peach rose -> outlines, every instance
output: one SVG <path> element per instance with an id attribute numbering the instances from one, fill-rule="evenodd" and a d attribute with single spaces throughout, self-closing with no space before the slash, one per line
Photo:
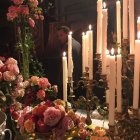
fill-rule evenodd
<path id="1" fill-rule="evenodd" d="M 10 71 L 7 71 L 3 73 L 3 79 L 6 81 L 13 81 L 17 78 L 16 77 L 14 73 Z"/>
<path id="2" fill-rule="evenodd" d="M 7 70 L 12 72 L 16 75 L 19 74 L 19 66 L 18 68 L 17 64 L 8 64 L 7 66 Z"/>
<path id="3" fill-rule="evenodd" d="M 13 58 L 8 58 L 6 62 L 4 63 L 7 64 L 16 64 L 17 66 L 17 60 L 16 60 Z"/>
<path id="4" fill-rule="evenodd" d="M 25 121 L 24 124 L 25 131 L 28 133 L 30 133 L 34 132 L 35 128 L 35 124 L 31 119 L 30 121 L 29 119 Z"/>
<path id="5" fill-rule="evenodd" d="M 12 0 L 14 4 L 19 5 L 23 3 L 23 0 Z"/>
<path id="6" fill-rule="evenodd" d="M 38 84 L 41 88 L 45 89 L 49 87 L 50 85 L 50 84 L 47 78 L 39 78 L 39 83 Z"/>
<path id="7" fill-rule="evenodd" d="M 43 100 L 45 98 L 46 94 L 44 90 L 39 90 L 37 93 L 37 98 L 41 100 Z"/>
<path id="8" fill-rule="evenodd" d="M 29 79 L 31 79 L 31 81 L 34 85 L 38 85 L 39 81 L 39 77 L 35 76 L 33 76 Z"/>

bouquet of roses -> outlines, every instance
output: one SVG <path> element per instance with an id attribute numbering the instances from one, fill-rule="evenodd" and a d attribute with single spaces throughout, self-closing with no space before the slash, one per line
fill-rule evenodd
<path id="1" fill-rule="evenodd" d="M 23 97 L 21 102 L 25 105 L 23 106 L 27 106 L 31 105 L 34 106 L 38 104 L 43 101 L 50 100 L 55 100 L 57 96 L 57 87 L 56 85 L 52 86 L 51 85 L 46 77 L 43 77 L 33 76 L 27 80 L 26 80 L 21 84 L 24 85 L 25 93 L 25 95 Z"/>
<path id="2" fill-rule="evenodd" d="M 17 62 L 14 58 L 10 58 L 6 59 L 4 58 L 0 60 L 0 105 L 1 109 L 3 107 L 8 107 L 12 102 L 13 101 L 17 98 L 19 97 L 23 97 L 24 95 L 24 90 L 21 86 L 20 84 L 23 80 L 22 75 L 18 74 L 21 72 L 19 72 L 19 68 Z"/>

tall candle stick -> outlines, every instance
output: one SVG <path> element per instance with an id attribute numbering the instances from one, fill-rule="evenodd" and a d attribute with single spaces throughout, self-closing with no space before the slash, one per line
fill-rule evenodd
<path id="1" fill-rule="evenodd" d="M 110 57 L 110 81 L 109 88 L 110 92 L 109 97 L 109 125 L 113 126 L 114 125 L 115 113 L 115 85 L 116 79 L 115 75 L 116 77 L 115 73 L 116 69 L 115 58 L 114 51 L 112 48 L 112 55 Z"/>
<path id="2" fill-rule="evenodd" d="M 106 4 L 104 1 L 103 5 L 103 9 L 104 8 L 102 12 L 103 12 L 103 26 L 101 27 L 103 27 L 102 31 L 103 29 L 103 33 L 102 36 L 103 34 L 102 41 L 102 74 L 106 74 L 106 56 L 107 42 L 107 28 L 108 22 L 107 24 L 108 18 L 108 10 L 106 8 Z"/>
<path id="3" fill-rule="evenodd" d="M 85 61 L 86 57 L 85 59 L 86 55 L 85 52 L 86 54 L 86 36 L 84 32 L 82 34 L 82 71 L 84 74 L 85 70 L 85 65 L 86 67 L 85 62 Z"/>
<path id="4" fill-rule="evenodd" d="M 121 6 L 120 1 L 116 1 L 116 12 L 117 16 L 116 14 L 117 20 L 116 18 L 117 24 L 117 43 L 119 43 L 121 47 Z"/>
<path id="5" fill-rule="evenodd" d="M 140 51 L 140 31 L 138 34 L 138 38 L 139 39 L 135 40 L 135 57 L 134 61 L 135 59 L 134 66 L 134 87 L 133 91 L 134 89 L 133 94 L 133 109 L 138 109 L 139 101 L 139 87 L 140 73 L 140 61 L 139 63 L 140 59 L 140 53 L 139 55 Z"/>
<path id="6" fill-rule="evenodd" d="M 88 60 L 89 44 L 88 35 L 88 30 L 85 35 L 85 67 L 89 67 Z"/>
<path id="7" fill-rule="evenodd" d="M 72 76 L 73 72 L 73 65 L 72 52 L 72 32 L 69 32 L 68 39 L 68 77 L 72 77 L 70 78 L 74 77 Z"/>
<path id="8" fill-rule="evenodd" d="M 93 79 L 93 31 L 91 30 L 92 28 L 91 24 L 90 26 L 89 24 L 88 37 L 89 46 L 88 57 L 89 71 L 89 79 Z"/>
<path id="9" fill-rule="evenodd" d="M 130 32 L 129 30 L 130 44 L 130 54 L 134 54 L 135 39 L 135 31 L 134 18 L 134 0 L 129 0 L 129 26 Z"/>
<path id="10" fill-rule="evenodd" d="M 102 0 L 98 0 L 97 3 L 97 15 L 98 13 L 97 20 L 97 53 L 101 54 L 102 50 Z"/>
<path id="11" fill-rule="evenodd" d="M 117 62 L 117 112 L 121 113 L 122 109 L 122 78 L 121 80 L 122 76 L 122 72 L 121 74 L 122 66 L 122 58 L 120 52 L 120 48 L 118 49 Z"/>
<path id="12" fill-rule="evenodd" d="M 137 22 L 137 32 L 140 32 L 140 17 L 138 17 Z"/>
<path id="13" fill-rule="evenodd" d="M 67 82 L 68 78 L 67 80 L 68 76 L 67 65 L 67 59 L 66 54 L 64 51 L 62 59 L 63 69 L 63 100 L 66 101 L 67 101 Z"/>
<path id="14" fill-rule="evenodd" d="M 123 0 L 123 39 L 128 39 L 128 0 Z"/>

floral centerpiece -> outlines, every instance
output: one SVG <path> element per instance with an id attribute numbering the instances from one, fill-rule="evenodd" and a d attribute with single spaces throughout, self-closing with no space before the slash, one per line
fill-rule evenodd
<path id="1" fill-rule="evenodd" d="M 23 82 L 21 84 L 25 90 L 25 94 L 23 98 L 22 97 L 21 102 L 25 105 L 23 106 L 27 106 L 31 105 L 34 106 L 38 104 L 43 101 L 50 100 L 55 100 L 57 96 L 57 86 L 55 85 L 51 86 L 51 85 L 47 78 L 45 77 L 32 76 L 32 77 L 27 80 L 26 80 Z"/>
<path id="2" fill-rule="evenodd" d="M 4 59 L 0 60 L 0 107 L 3 109 L 9 107 L 9 105 L 19 97 L 23 97 L 24 96 L 24 92 L 23 87 L 22 89 L 19 83 L 23 81 L 23 78 L 21 74 L 20 76 L 20 73 L 17 61 L 13 58 L 7 58 L 9 59 L 2 58 Z"/>
<path id="3" fill-rule="evenodd" d="M 54 101 L 44 101 L 34 107 L 28 106 L 24 108 L 21 110 L 13 110 L 12 114 L 14 114 L 12 116 L 15 120 L 17 123 L 17 128 L 22 136 L 25 138 L 23 139 L 28 139 L 33 138 L 31 139 L 36 139 L 40 138 L 41 140 L 45 140 L 49 139 L 54 140 L 52 139 L 59 140 L 75 139 L 78 140 L 87 140 L 94 137 L 95 136 L 101 140 L 101 138 L 107 138 L 103 140 L 109 140 L 109 137 L 105 137 L 107 136 L 107 131 L 103 128 L 96 127 L 92 128 L 86 125 L 85 120 L 85 118 L 76 114 L 72 109 L 69 109 L 66 113 L 65 106 L 65 102 L 59 99 L 58 99 Z"/>
<path id="4" fill-rule="evenodd" d="M 44 16 L 42 14 L 42 9 L 38 7 L 39 2 L 37 1 L 39 0 L 11 0 L 13 4 L 8 9 L 7 18 L 9 21 L 13 21 L 17 27 L 18 39 L 17 46 L 20 50 L 22 58 L 22 72 L 24 79 L 28 79 L 29 77 L 29 50 L 34 46 L 33 35 L 33 29 L 35 26 L 35 20 L 43 20 L 44 18 Z"/>

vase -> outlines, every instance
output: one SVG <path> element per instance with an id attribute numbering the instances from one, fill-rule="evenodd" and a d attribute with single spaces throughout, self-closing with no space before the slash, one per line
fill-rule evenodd
<path id="1" fill-rule="evenodd" d="M 25 80 L 29 78 L 29 49 L 30 47 L 28 43 L 28 32 L 27 34 L 28 30 L 23 26 L 19 26 L 18 29 L 19 36 L 20 46 L 21 55 L 22 61 L 22 73 L 23 77 Z"/>

